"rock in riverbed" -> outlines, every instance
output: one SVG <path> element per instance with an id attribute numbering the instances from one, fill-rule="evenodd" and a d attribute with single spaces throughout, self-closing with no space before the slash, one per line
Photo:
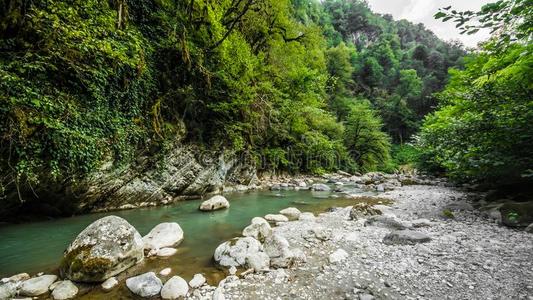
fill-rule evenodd
<path id="1" fill-rule="evenodd" d="M 301 213 L 297 208 L 293 207 L 289 207 L 280 211 L 279 213 L 285 216 L 290 220 L 298 220 L 299 217 Z"/>
<path id="2" fill-rule="evenodd" d="M 16 295 L 17 291 L 17 287 L 16 283 L 12 282 L 6 282 L 4 283 L 0 283 L 0 299 L 4 300 L 5 299 L 10 299 Z"/>
<path id="3" fill-rule="evenodd" d="M 184 239 L 184 234 L 182 229 L 178 223 L 172 222 L 157 224 L 147 235 L 143 237 L 144 246 L 145 250 L 156 250 L 161 248 L 172 247 L 179 245 Z"/>
<path id="4" fill-rule="evenodd" d="M 105 291 L 109 291 L 115 287 L 117 284 L 118 286 L 118 281 L 115 277 L 111 277 L 102 283 L 101 286 L 104 290 Z"/>
<path id="5" fill-rule="evenodd" d="M 256 255 L 257 253 L 262 252 L 262 247 L 261 243 L 257 240 L 251 237 L 245 237 L 241 238 L 235 238 L 224 243 L 218 246 L 215 251 L 214 256 L 215 261 L 222 266 L 227 267 L 240 267 L 246 265 L 246 258 L 250 256 Z"/>
<path id="6" fill-rule="evenodd" d="M 265 219 L 269 222 L 275 223 L 280 222 L 288 222 L 289 220 L 286 216 L 279 214 L 268 214 L 263 218 Z"/>
<path id="7" fill-rule="evenodd" d="M 75 285 L 69 280 L 64 280 L 66 281 L 62 281 L 53 289 L 52 296 L 55 300 L 62 300 L 71 299 L 75 297 L 78 293 L 78 289 L 76 285 Z"/>
<path id="8" fill-rule="evenodd" d="M 246 237 L 252 237 L 260 241 L 264 241 L 264 239 L 272 234 L 272 229 L 270 225 L 265 219 L 261 218 L 255 218 L 252 220 L 252 224 L 248 226 L 243 230 L 242 235 Z"/>
<path id="9" fill-rule="evenodd" d="M 206 283 L 206 281 L 205 277 L 201 274 L 195 274 L 192 279 L 189 283 L 190 287 L 193 288 L 198 288 L 202 286 L 202 285 Z"/>
<path id="10" fill-rule="evenodd" d="M 173 300 L 181 298 L 186 296 L 188 292 L 189 288 L 187 282 L 182 278 L 178 276 L 174 276 L 168 280 L 164 285 L 161 290 L 161 297 L 166 300 Z"/>
<path id="11" fill-rule="evenodd" d="M 271 236 L 265 240 L 264 245 L 264 250 L 266 254 L 270 257 L 270 264 L 272 267 L 285 268 L 291 266 L 295 260 L 295 256 L 289 247 L 290 245 L 286 238 L 280 235 L 275 234 Z"/>
<path id="12" fill-rule="evenodd" d="M 63 277 L 74 281 L 87 282 L 102 282 L 143 260 L 144 256 L 143 249 L 143 241 L 136 229 L 125 220 L 116 216 L 107 216 L 96 221 L 91 224 L 81 232 L 73 242 L 67 248 L 60 266 L 60 272 Z"/>
<path id="13" fill-rule="evenodd" d="M 343 249 L 339 249 L 329 255 L 329 262 L 334 264 L 339 262 L 347 258 L 348 257 L 348 253 L 344 250 Z"/>
<path id="14" fill-rule="evenodd" d="M 429 242 L 431 239 L 429 236 L 421 232 L 410 230 L 400 230 L 398 231 L 394 231 L 388 234 L 384 237 L 383 242 L 388 245 L 413 245 L 413 244 Z"/>
<path id="15" fill-rule="evenodd" d="M 199 208 L 202 211 L 213 211 L 231 207 L 228 201 L 225 197 L 224 197 L 220 195 L 216 195 L 211 198 L 210 199 L 203 202 L 201 204 Z"/>
<path id="16" fill-rule="evenodd" d="M 155 296 L 159 294 L 162 288 L 162 283 L 160 279 L 156 276 L 154 272 L 150 272 L 133 277 L 126 279 L 126 285 L 130 291 L 139 296 L 144 297 L 150 297 Z"/>
<path id="17" fill-rule="evenodd" d="M 44 275 L 29 279 L 23 282 L 20 287 L 19 294 L 25 296 L 38 296 L 48 292 L 49 288 L 57 279 L 57 275 Z"/>
<path id="18" fill-rule="evenodd" d="M 311 188 L 314 191 L 330 191 L 331 189 L 328 185 L 324 184 L 313 184 Z"/>

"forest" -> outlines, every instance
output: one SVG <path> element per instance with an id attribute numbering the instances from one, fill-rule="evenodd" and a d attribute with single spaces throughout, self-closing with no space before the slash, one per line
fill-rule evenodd
<path id="1" fill-rule="evenodd" d="M 37 186 L 42 181 L 74 182 L 96 170 L 109 158 L 117 165 L 130 163 L 140 153 L 163 155 L 176 143 L 200 145 L 207 149 L 228 149 L 255 157 L 260 170 L 319 174 L 339 170 L 351 172 L 385 171 L 394 172 L 406 165 L 436 174 L 444 174 L 458 181 L 505 182 L 531 182 L 533 175 L 532 29 L 532 6 L 529 0 L 503 0 L 484 6 L 480 12 L 458 12 L 447 7 L 436 13 L 435 17 L 455 24 L 465 34 L 474 34 L 482 28 L 491 30 L 493 36 L 476 50 L 466 49 L 458 42 L 444 42 L 422 25 L 374 13 L 363 0 L 108 0 L 1 0 L 0 12 L 0 190 Z"/>

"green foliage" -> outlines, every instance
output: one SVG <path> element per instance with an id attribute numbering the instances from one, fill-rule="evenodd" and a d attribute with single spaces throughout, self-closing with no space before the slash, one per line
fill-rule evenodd
<path id="1" fill-rule="evenodd" d="M 346 119 L 345 145 L 350 150 L 350 154 L 361 168 L 361 170 L 366 172 L 376 170 L 379 165 L 389 160 L 390 139 L 381 129 L 383 125 L 380 119 L 372 109 L 368 101 L 358 101 L 351 106 L 350 112 Z"/>
<path id="2" fill-rule="evenodd" d="M 423 156 L 429 168 L 445 170 L 450 176 L 459 180 L 475 179 L 503 183 L 523 180 L 527 180 L 533 163 L 533 129 L 530 124 L 533 119 L 533 103 L 531 95 L 533 72 L 533 58 L 530 54 L 532 45 L 508 45 L 505 50 L 497 53 L 483 52 L 471 57 L 464 71 L 453 70 L 450 85 L 440 94 L 442 104 L 439 110 L 426 118 L 420 136 L 420 144 L 424 152 Z"/>
<path id="3" fill-rule="evenodd" d="M 201 144 L 206 147 L 246 152 L 264 159 L 262 168 L 277 171 L 321 173 L 338 170 L 374 170 L 388 162 L 390 141 L 383 128 L 397 141 L 405 141 L 416 129 L 421 116 L 431 110 L 431 94 L 444 86 L 447 68 L 460 63 L 462 48 L 439 41 L 432 33 L 416 25 L 372 13 L 364 1 L 354 0 L 301 1 L 297 0 L 234 1 L 134 0 L 66 0 L 0 1 L 0 149 L 1 187 L 11 191 L 16 187 L 28 190 L 40 182 L 73 182 L 95 171 L 105 162 L 128 164 L 141 153 L 162 154 L 177 142 Z"/>
<path id="4" fill-rule="evenodd" d="M 493 34 L 492 40 L 493 44 L 489 49 L 497 51 L 505 50 L 507 46 L 515 42 L 522 41 L 530 42 L 533 37 L 533 3 L 529 0 L 500 0 L 495 2 L 486 4 L 478 12 L 470 11 L 462 11 L 450 10 L 451 6 L 440 9 L 434 16 L 437 19 L 442 19 L 442 22 L 453 21 L 462 34 L 472 35 L 483 29 L 489 29 L 491 34 Z"/>

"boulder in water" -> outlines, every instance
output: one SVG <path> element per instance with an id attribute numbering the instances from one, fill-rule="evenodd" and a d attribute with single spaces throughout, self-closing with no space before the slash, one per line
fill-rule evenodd
<path id="1" fill-rule="evenodd" d="M 230 207 L 228 200 L 224 197 L 220 195 L 216 195 L 211 198 L 210 199 L 203 202 L 201 204 L 199 208 L 202 211 L 213 211 L 228 208 Z"/>
<path id="2" fill-rule="evenodd" d="M 111 277 L 116 275 L 143 260 L 144 256 L 143 249 L 143 242 L 141 237 L 137 230 L 125 220 L 116 216 L 107 216 L 94 222 L 84 229 L 68 247 L 64 254 L 60 267 L 60 272 L 63 277 L 74 281 L 85 282 L 102 282 Z"/>
<path id="3" fill-rule="evenodd" d="M 150 272 L 133 277 L 126 279 L 126 285 L 130 291 L 139 296 L 144 297 L 151 297 L 155 296 L 159 294 L 162 288 L 162 283 L 160 279 L 156 276 L 154 272 Z"/>
<path id="4" fill-rule="evenodd" d="M 172 247 L 179 245 L 184 239 L 184 234 L 182 229 L 178 223 L 172 222 L 168 222 L 159 224 L 152 229 L 148 234 L 143 237 L 143 241 L 145 250 L 156 250 L 161 248 Z"/>

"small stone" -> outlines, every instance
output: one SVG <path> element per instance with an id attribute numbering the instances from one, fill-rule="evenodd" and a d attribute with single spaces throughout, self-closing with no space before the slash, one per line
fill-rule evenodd
<path id="1" fill-rule="evenodd" d="M 198 288 L 202 286 L 202 285 L 206 283 L 206 281 L 205 277 L 201 274 L 195 274 L 192 279 L 189 283 L 190 287 L 194 288 Z"/>
<path id="2" fill-rule="evenodd" d="M 160 257 L 166 257 L 171 256 L 177 253 L 177 249 L 173 248 L 162 248 L 158 250 L 157 251 L 156 255 Z"/>
<path id="3" fill-rule="evenodd" d="M 421 232 L 409 230 L 401 230 L 397 231 L 394 231 L 386 235 L 383 240 L 383 243 L 389 245 L 411 245 L 419 243 L 423 243 L 431 241 L 431 238 L 427 235 Z"/>
<path id="4" fill-rule="evenodd" d="M 101 286 L 104 290 L 105 291 L 109 291 L 115 287 L 119 283 L 116 277 L 111 277 L 102 283 Z"/>
<path id="5" fill-rule="evenodd" d="M 329 259 L 330 263 L 337 263 L 347 258 L 348 257 L 348 253 L 345 250 L 341 249 L 336 250 L 336 251 L 329 255 Z"/>
<path id="6" fill-rule="evenodd" d="M 286 216 L 279 214 L 268 214 L 263 218 L 270 222 L 274 223 L 283 222 L 288 222 L 289 220 Z"/>
<path id="7" fill-rule="evenodd" d="M 167 276 L 171 273 L 172 269 L 170 268 L 165 268 L 158 273 L 162 276 Z"/>
<path id="8" fill-rule="evenodd" d="M 78 293 L 78 289 L 76 285 L 75 285 L 69 280 L 64 280 L 66 281 L 62 281 L 53 289 L 52 296 L 55 300 L 62 300 L 71 299 L 75 297 Z"/>
<path id="9" fill-rule="evenodd" d="M 303 221 L 312 221 L 316 219 L 316 218 L 313 213 L 309 212 L 305 212 L 301 213 L 298 219 L 298 220 Z"/>
<path id="10" fill-rule="evenodd" d="M 238 269 L 234 266 L 231 266 L 229 269 L 229 274 L 233 276 L 234 275 L 236 274 L 237 270 Z"/>

